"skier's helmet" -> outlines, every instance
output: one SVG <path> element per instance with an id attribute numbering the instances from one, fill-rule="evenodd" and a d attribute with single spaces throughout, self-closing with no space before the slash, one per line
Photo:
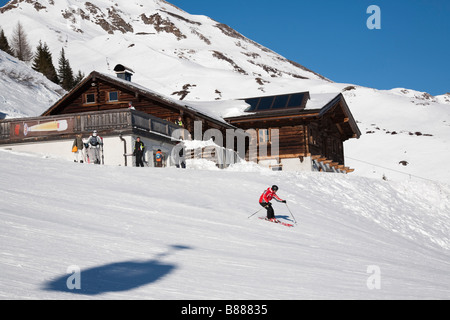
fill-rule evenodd
<path id="1" fill-rule="evenodd" d="M 273 185 L 272 188 L 273 191 L 277 192 L 279 189 L 277 185 Z"/>

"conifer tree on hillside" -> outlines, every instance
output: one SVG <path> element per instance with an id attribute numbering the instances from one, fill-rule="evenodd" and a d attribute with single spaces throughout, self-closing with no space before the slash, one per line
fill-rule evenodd
<path id="1" fill-rule="evenodd" d="M 11 47 L 15 57 L 22 61 L 28 62 L 32 59 L 33 55 L 31 48 L 28 42 L 27 36 L 23 27 L 19 21 L 14 29 L 12 38 Z"/>
<path id="2" fill-rule="evenodd" d="M 84 79 L 85 75 L 86 74 L 82 73 L 79 69 L 77 76 L 74 79 L 74 88 L 77 85 Z"/>
<path id="3" fill-rule="evenodd" d="M 32 68 L 37 71 L 43 74 L 51 81 L 58 84 L 59 80 L 54 66 L 52 60 L 52 55 L 46 43 L 42 44 L 40 40 L 34 56 Z"/>
<path id="4" fill-rule="evenodd" d="M 4 33 L 4 32 L 1 28 L 0 31 L 0 50 L 2 50 L 11 55 L 13 55 L 13 52 Z"/>
<path id="5" fill-rule="evenodd" d="M 70 91 L 74 86 L 74 78 L 72 69 L 68 60 L 65 56 L 65 52 L 63 47 L 60 54 L 58 72 L 58 76 L 60 84 L 65 90 Z"/>

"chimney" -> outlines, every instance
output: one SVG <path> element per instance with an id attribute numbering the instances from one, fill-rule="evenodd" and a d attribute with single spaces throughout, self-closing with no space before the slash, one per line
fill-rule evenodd
<path id="1" fill-rule="evenodd" d="M 134 72 L 132 69 L 120 64 L 117 64 L 114 69 L 114 70 L 116 73 L 118 78 L 126 80 L 131 82 L 131 78 Z"/>

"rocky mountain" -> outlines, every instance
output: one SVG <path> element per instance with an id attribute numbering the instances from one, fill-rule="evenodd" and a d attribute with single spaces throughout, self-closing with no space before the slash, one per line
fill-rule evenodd
<path id="1" fill-rule="evenodd" d="M 118 62 L 136 71 L 134 81 L 165 94 L 192 100 L 210 100 L 252 95 L 279 90 L 279 85 L 275 79 L 292 80 L 312 80 L 325 83 L 331 83 L 331 81 L 299 64 L 289 60 L 249 39 L 230 27 L 205 16 L 191 15 L 163 0 L 140 1 L 110 0 L 81 1 L 75 0 L 13 0 L 0 9 L 1 25 L 7 35 L 11 35 L 14 27 L 19 20 L 24 25 L 32 46 L 37 46 L 39 39 L 47 43 L 53 52 L 54 57 L 58 57 L 61 48 L 65 48 L 66 54 L 76 70 L 110 72 Z M 228 83 L 245 83 L 248 94 L 240 88 L 229 88 Z"/>

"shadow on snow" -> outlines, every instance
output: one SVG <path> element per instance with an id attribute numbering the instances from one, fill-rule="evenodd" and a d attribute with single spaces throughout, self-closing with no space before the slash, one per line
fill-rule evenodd
<path id="1" fill-rule="evenodd" d="M 130 290 L 156 282 L 171 273 L 177 268 L 176 265 L 163 263 L 159 260 L 177 250 L 192 249 L 186 246 L 174 245 L 168 252 L 160 254 L 154 259 L 143 261 L 128 261 L 113 263 L 95 267 L 80 271 L 79 277 L 80 289 L 70 289 L 69 286 L 74 283 L 71 277 L 71 273 L 66 274 L 45 283 L 44 289 L 49 291 L 70 292 L 68 293 L 87 295 L 96 295 L 111 292 L 117 292 Z"/>
<path id="2" fill-rule="evenodd" d="M 275 218 L 278 219 L 283 219 L 289 222 L 294 222 L 294 221 L 290 216 L 286 215 L 276 215 Z"/>

